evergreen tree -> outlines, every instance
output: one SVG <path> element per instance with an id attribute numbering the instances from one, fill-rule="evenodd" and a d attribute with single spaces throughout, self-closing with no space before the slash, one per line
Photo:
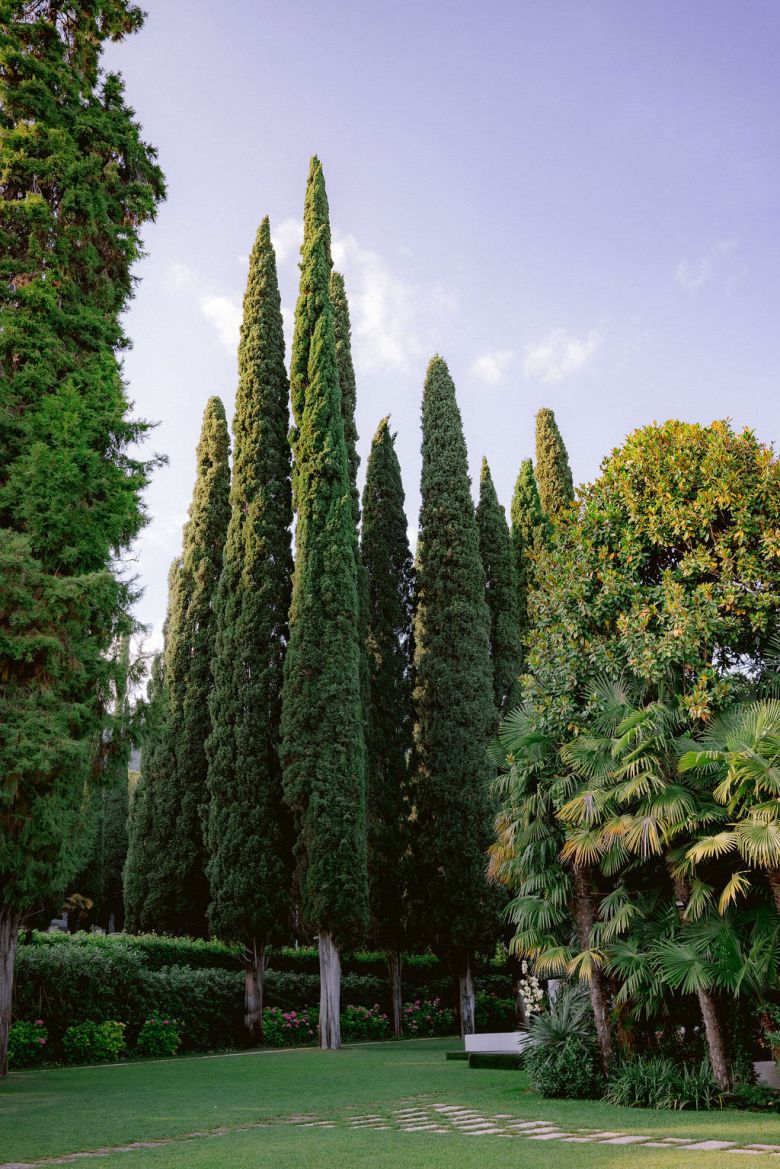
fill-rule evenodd
<path id="1" fill-rule="evenodd" d="M 415 738 L 414 829 L 415 879 L 426 895 L 420 918 L 422 934 L 438 952 L 448 955 L 460 984 L 461 1022 L 464 1034 L 474 1031 L 474 998 L 470 959 L 492 925 L 491 895 L 486 882 L 486 851 L 492 835 L 487 786 L 493 773 L 486 751 L 496 720 L 489 649 L 490 616 L 485 597 L 485 575 L 480 556 L 478 528 L 470 492 L 466 447 L 453 383 L 445 362 L 438 355 L 429 364 L 423 395 L 421 504 L 417 556 L 417 608 L 415 618 Z"/>
<path id="2" fill-rule="evenodd" d="M 544 407 L 536 415 L 536 476 L 541 507 L 544 516 L 550 521 L 573 502 L 574 496 L 573 480 L 566 449 L 552 410 Z"/>
<path id="3" fill-rule="evenodd" d="M 216 603 L 216 639 L 211 700 L 212 733 L 208 741 L 208 872 L 210 887 L 209 924 L 219 937 L 244 943 L 246 1024 L 252 1040 L 262 1040 L 263 980 L 266 944 L 289 933 L 292 840 L 283 799 L 279 747 L 283 659 L 287 641 L 292 569 L 291 534 L 292 521 L 288 397 L 281 305 L 268 218 L 261 222 L 250 258 L 239 349 L 239 381 L 233 425 L 234 451 L 230 518 Z"/>
<path id="4" fill-rule="evenodd" d="M 310 168 L 305 208 L 300 287 L 291 364 L 291 394 L 294 416 L 294 492 L 297 512 L 296 551 L 288 651 L 285 658 L 282 721 L 282 758 L 286 797 L 296 816 L 298 877 L 304 922 L 319 934 L 321 984 L 320 1037 L 323 1048 L 339 1046 L 340 949 L 354 944 L 363 936 L 367 915 L 365 792 L 365 748 L 361 699 L 357 543 L 343 421 L 333 317 L 328 291 L 331 270 L 327 199 L 321 165 L 315 157 Z"/>
<path id="5" fill-rule="evenodd" d="M 205 746 L 211 727 L 208 703 L 215 635 L 214 598 L 220 574 L 229 513 L 229 440 L 224 408 L 219 398 L 211 397 L 206 405 L 196 459 L 196 480 L 184 535 L 181 563 L 170 600 L 164 659 L 165 735 L 168 739 L 159 745 L 159 754 L 169 760 L 167 771 L 155 776 L 153 801 L 158 852 L 142 914 L 144 928 L 180 935 L 203 936 L 207 930 L 208 890 L 202 817 L 205 811 L 207 767 Z"/>
<path id="6" fill-rule="evenodd" d="M 486 598 L 490 615 L 490 650 L 492 666 L 494 703 L 499 714 L 504 713 L 518 701 L 517 682 L 522 659 L 518 613 L 518 592 L 513 549 L 504 509 L 499 503 L 486 458 L 483 457 L 480 480 L 480 496 L 476 512 L 481 556 L 486 580 Z"/>
<path id="7" fill-rule="evenodd" d="M 121 323 L 133 289 L 132 267 L 142 250 L 140 231 L 164 193 L 163 177 L 124 99 L 120 76 L 99 71 L 103 42 L 120 40 L 142 25 L 141 10 L 121 0 L 99 4 L 8 2 L 4 4 L 0 50 L 0 581 L 0 613 L 14 617 L 3 621 L 0 689 L 0 1075 L 5 1073 L 15 949 L 21 913 L 60 895 L 83 861 L 88 818 L 84 789 L 100 782 L 111 693 L 122 669 L 114 650 L 131 627 L 132 586 L 111 569 L 144 524 L 141 495 L 153 465 L 127 453 L 149 428 L 131 419 L 118 355 L 127 342 Z"/>
<path id="8" fill-rule="evenodd" d="M 532 460 L 528 458 L 522 461 L 515 487 L 511 508 L 511 539 L 513 548 L 518 595 L 518 618 L 521 637 L 526 633 L 528 621 L 528 594 L 532 583 L 533 565 L 531 557 L 540 549 L 546 537 L 547 525 L 542 513 Z"/>
<path id="9" fill-rule="evenodd" d="M 372 442 L 363 497 L 362 562 L 367 578 L 368 616 L 367 642 L 371 701 L 368 747 L 368 826 L 370 931 L 373 944 L 379 945 L 386 951 L 390 980 L 395 1035 L 401 1033 L 401 954 L 404 932 L 403 902 L 407 894 L 402 877 L 406 844 L 405 825 L 408 814 L 408 771 L 412 740 L 412 622 L 414 603 L 414 572 L 408 537 L 400 467 L 387 417 L 381 421 Z"/>

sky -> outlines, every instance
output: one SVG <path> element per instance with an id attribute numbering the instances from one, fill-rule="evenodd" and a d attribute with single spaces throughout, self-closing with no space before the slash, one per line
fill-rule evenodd
<path id="1" fill-rule="evenodd" d="M 168 455 L 146 495 L 151 520 L 131 557 L 145 591 L 136 612 L 149 627 L 148 649 L 160 646 L 168 566 L 178 552 L 194 479 L 195 448 L 206 400 L 217 393 L 232 416 L 237 374 L 236 348 L 248 254 L 260 219 L 268 213 L 277 254 L 289 353 L 306 174 L 313 152 L 323 161 L 330 203 L 335 265 L 344 273 L 352 320 L 362 475 L 375 426 L 387 413 L 396 432 L 412 536 L 419 508 L 421 390 L 429 357 L 445 356 L 457 388 L 475 485 L 484 454 L 507 509 L 521 459 L 533 454 L 535 412 L 544 405 L 554 409 L 578 483 L 593 480 L 605 455 L 636 427 L 673 417 L 706 423 L 725 416 L 770 443 L 780 439 L 780 79 L 780 4 L 772 0 L 359 0 L 255 2 L 251 0 L 147 0 L 148 20 L 140 34 L 106 52 L 105 65 L 124 74 L 128 98 L 167 175 L 169 197 L 144 235 L 147 256 L 125 325 L 133 343 L 124 368 L 137 414 L 160 423 L 146 447 Z"/>

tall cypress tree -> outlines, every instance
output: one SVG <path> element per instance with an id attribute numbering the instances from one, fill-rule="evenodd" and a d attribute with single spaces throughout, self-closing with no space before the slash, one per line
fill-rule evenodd
<path id="1" fill-rule="evenodd" d="M 408 817 L 408 788 L 413 719 L 412 688 L 412 622 L 414 603 L 414 572 L 408 537 L 401 473 L 388 418 L 381 420 L 372 442 L 364 486 L 361 555 L 367 581 L 368 617 L 367 640 L 371 703 L 368 746 L 368 825 L 370 930 L 372 942 L 386 950 L 390 980 L 395 1035 L 401 1033 L 401 953 L 404 935 L 404 854 L 406 847 L 405 823 Z"/>
<path id="2" fill-rule="evenodd" d="M 262 1040 L 263 980 L 266 944 L 289 933 L 291 866 L 291 837 L 288 812 L 283 801 L 279 747 L 283 661 L 287 641 L 292 569 L 291 534 L 292 519 L 288 397 L 281 305 L 269 221 L 265 217 L 259 228 L 250 258 L 239 349 L 239 380 L 233 424 L 234 450 L 230 518 L 216 603 L 216 635 L 211 702 L 212 731 L 208 743 L 208 874 L 210 885 L 209 924 L 218 936 L 245 944 L 245 1022 L 252 1040 Z"/>
<path id="3" fill-rule="evenodd" d="M 528 594 L 531 584 L 533 565 L 531 557 L 543 544 L 546 532 L 546 522 L 542 513 L 532 460 L 528 458 L 522 461 L 516 483 L 511 506 L 511 534 L 518 594 L 518 618 L 521 636 L 525 636 L 528 619 Z"/>
<path id="4" fill-rule="evenodd" d="M 513 550 L 504 510 L 499 503 L 486 458 L 482 459 L 479 502 L 476 511 L 481 556 L 486 580 L 486 598 L 490 614 L 490 652 L 492 665 L 494 702 L 499 714 L 504 714 L 517 700 L 517 680 L 521 666 L 521 648 L 518 612 L 518 592 Z"/>
<path id="5" fill-rule="evenodd" d="M 167 774 L 160 774 L 154 782 L 155 834 L 160 843 L 160 852 L 144 906 L 144 927 L 173 934 L 203 936 L 207 930 L 208 885 L 206 876 L 203 822 L 206 799 L 207 760 L 205 746 L 211 727 L 208 703 L 216 626 L 213 603 L 221 570 L 229 512 L 229 439 L 224 408 L 219 398 L 211 397 L 206 405 L 196 459 L 196 479 L 183 540 L 181 564 L 169 605 L 164 667 L 167 743 L 160 746 L 173 757 Z"/>
<path id="6" fill-rule="evenodd" d="M 291 393 L 294 417 L 294 496 L 297 513 L 294 572 L 288 649 L 285 657 L 282 720 L 282 755 L 285 794 L 297 820 L 298 880 L 304 921 L 319 934 L 321 988 L 320 1039 L 323 1048 L 339 1046 L 340 948 L 355 944 L 365 932 L 367 913 L 365 794 L 365 748 L 361 699 L 357 540 L 342 411 L 333 316 L 328 290 L 331 269 L 327 199 L 321 164 L 316 157 L 311 162 L 305 206 L 300 286 L 291 364 Z"/>
<path id="7" fill-rule="evenodd" d="M 422 932 L 438 952 L 448 955 L 460 986 L 461 1021 L 464 1034 L 474 1031 L 474 995 L 470 962 L 492 921 L 486 875 L 486 851 L 492 835 L 487 788 L 492 772 L 486 749 L 496 720 L 489 646 L 491 617 L 485 599 L 485 575 L 480 555 L 478 527 L 470 491 L 466 447 L 453 383 L 445 362 L 437 355 L 429 364 L 423 395 L 421 504 L 417 556 L 417 607 L 415 619 L 415 815 L 414 819 L 415 879 L 427 894 L 421 916 Z"/>
<path id="8" fill-rule="evenodd" d="M 544 407 L 536 415 L 536 476 L 541 507 L 545 517 L 550 521 L 574 500 L 573 480 L 567 452 L 552 410 Z"/>
<path id="9" fill-rule="evenodd" d="M 132 452 L 149 427 L 132 419 L 119 356 L 128 343 L 121 324 L 133 290 L 132 268 L 142 251 L 141 233 L 164 193 L 163 177 L 124 96 L 120 76 L 100 69 L 104 42 L 119 42 L 143 24 L 141 9 L 124 1 L 43 3 L 9 0 L 3 4 L 0 56 L 0 598 L 2 657 L 0 672 L 0 1077 L 5 1073 L 16 943 L 21 915 L 43 901 L 58 898 L 84 859 L 85 789 L 101 781 L 101 742 L 111 720 L 105 702 L 121 669 L 114 650 L 131 628 L 132 585 L 112 569 L 145 523 L 141 493 L 154 466 Z"/>

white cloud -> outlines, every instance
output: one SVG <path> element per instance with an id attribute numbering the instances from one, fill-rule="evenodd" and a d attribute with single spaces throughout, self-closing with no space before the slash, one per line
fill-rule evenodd
<path id="1" fill-rule="evenodd" d="M 236 294 L 223 295 L 203 293 L 199 296 L 198 303 L 203 315 L 216 331 L 219 341 L 228 352 L 234 353 L 238 346 L 242 313 L 241 301 Z"/>
<path id="2" fill-rule="evenodd" d="M 675 281 L 687 291 L 694 292 L 714 279 L 718 273 L 723 258 L 736 249 L 738 242 L 735 238 L 717 241 L 706 254 L 693 261 L 684 258 L 678 265 L 674 277 Z"/>
<path id="3" fill-rule="evenodd" d="M 516 356 L 513 350 L 496 350 L 481 355 L 471 364 L 471 371 L 474 376 L 488 385 L 498 385 L 503 381 L 507 369 Z"/>
<path id="4" fill-rule="evenodd" d="M 535 378 L 547 384 L 553 384 L 580 370 L 603 344 L 603 336 L 596 330 L 591 330 L 584 339 L 579 339 L 568 334 L 564 328 L 554 328 L 541 342 L 526 347 L 523 362 L 523 371 L 527 377 Z"/>
<path id="5" fill-rule="evenodd" d="M 271 225 L 271 236 L 279 266 L 286 263 L 288 259 L 297 257 L 303 238 L 303 219 L 290 217 L 281 221 L 278 226 Z"/>

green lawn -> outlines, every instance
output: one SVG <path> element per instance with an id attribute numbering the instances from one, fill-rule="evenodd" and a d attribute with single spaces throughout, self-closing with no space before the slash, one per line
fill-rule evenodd
<path id="1" fill-rule="evenodd" d="M 354 1130 L 344 1126 L 347 1116 L 364 1112 L 391 1113 L 409 1098 L 472 1107 L 489 1117 L 501 1112 L 525 1119 L 551 1120 L 569 1132 L 584 1126 L 620 1132 L 780 1144 L 780 1118 L 735 1112 L 673 1114 L 619 1109 L 596 1102 L 543 1101 L 529 1091 L 523 1073 L 469 1069 L 467 1064 L 443 1059 L 452 1039 L 364 1045 L 326 1054 L 310 1049 L 123 1064 L 111 1067 L 17 1072 L 0 1085 L 0 1163 L 35 1160 L 87 1149 L 114 1148 L 131 1142 L 178 1138 L 166 1146 L 104 1155 L 89 1164 L 128 1169 L 187 1166 L 220 1169 L 299 1166 L 315 1159 L 321 1169 L 342 1169 L 365 1164 L 396 1169 L 504 1169 L 509 1165 L 532 1169 L 586 1169 L 590 1166 L 641 1166 L 645 1169 L 708 1169 L 741 1163 L 735 1154 L 533 1141 L 506 1137 Z M 336 1123 L 334 1128 L 300 1128 L 280 1123 L 285 1117 L 304 1112 Z M 762 1169 L 771 1159 L 758 1154 L 747 1162 Z M 268 1121 L 268 1127 L 240 1128 Z"/>

